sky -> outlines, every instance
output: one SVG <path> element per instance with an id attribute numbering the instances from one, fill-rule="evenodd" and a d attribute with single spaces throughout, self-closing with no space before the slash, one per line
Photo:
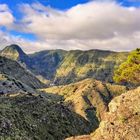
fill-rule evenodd
<path id="1" fill-rule="evenodd" d="M 96 49 L 118 51 L 128 51 L 133 50 L 140 47 L 140 0 L 0 0 L 0 49 L 2 49 L 6 46 L 12 44 L 17 44 L 27 53 L 32 53 L 38 51 L 52 49 L 58 49 L 73 50 L 77 49 L 82 50 Z"/>

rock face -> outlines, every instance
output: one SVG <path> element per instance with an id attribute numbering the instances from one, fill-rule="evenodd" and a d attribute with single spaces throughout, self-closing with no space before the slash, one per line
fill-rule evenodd
<path id="1" fill-rule="evenodd" d="M 115 66 L 116 67 L 127 59 L 128 53 L 115 52 L 107 51 L 94 50 L 86 51 L 75 50 L 71 51 L 57 50 L 51 50 L 43 51 L 33 54 L 27 55 L 16 45 L 12 45 L 5 48 L 5 49 L 1 51 L 0 55 L 7 57 L 11 59 L 16 60 L 25 64 L 27 68 L 31 70 L 34 74 L 43 76 L 45 78 L 49 80 L 54 84 L 60 85 L 63 84 L 68 84 L 74 82 L 79 81 L 86 78 L 92 78 L 103 81 L 112 82 L 113 82 L 112 78 L 114 70 Z"/>
<path id="2" fill-rule="evenodd" d="M 133 90 L 121 95 L 122 96 L 117 97 L 113 100 L 111 102 L 109 105 L 109 113 L 107 113 L 104 119 L 101 123 L 99 128 L 94 134 L 93 132 L 92 139 L 94 140 L 98 139 L 105 140 L 112 139 L 110 140 L 117 139 L 134 140 L 139 140 L 140 138 L 140 88 L 135 89 L 137 90 Z"/>
<path id="3" fill-rule="evenodd" d="M 94 129 L 98 127 L 100 121 L 103 117 L 103 113 L 107 111 L 108 109 L 108 104 L 111 100 L 113 98 L 116 96 L 117 96 L 126 91 L 126 87 L 122 86 L 107 84 L 101 82 L 93 79 L 86 79 L 79 82 L 71 84 L 64 86 L 56 86 L 45 89 L 43 89 L 41 90 L 47 93 L 51 93 L 59 95 L 64 96 L 65 102 L 69 107 L 72 110 L 78 114 L 82 116 L 87 120 L 89 121 L 91 126 L 95 128 Z"/>
<path id="4" fill-rule="evenodd" d="M 128 92 L 123 94 L 118 97 L 114 98 L 109 105 L 109 112 L 107 113 L 105 113 L 104 117 L 100 124 L 99 128 L 93 133 L 90 135 L 77 137 L 73 137 L 66 140 L 84 140 L 84 136 L 85 137 L 92 140 L 119 140 L 123 139 L 128 140 L 139 140 L 140 138 L 140 96 L 140 87 L 136 89 L 129 91 Z"/>
<path id="5" fill-rule="evenodd" d="M 35 89 L 36 88 L 40 88 L 44 86 L 34 75 L 25 68 L 23 67 L 17 62 L 10 59 L 8 59 L 4 57 L 1 57 L 0 55 L 0 73 L 3 74 L 7 75 L 11 77 L 16 80 L 18 80 L 26 85 L 28 85 L 30 87 Z"/>

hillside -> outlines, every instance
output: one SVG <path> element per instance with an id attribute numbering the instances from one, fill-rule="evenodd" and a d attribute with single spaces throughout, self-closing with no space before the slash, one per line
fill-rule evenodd
<path id="1" fill-rule="evenodd" d="M 107 83 L 103 83 L 99 81 L 92 79 L 86 79 L 79 82 L 70 84 L 65 86 L 56 86 L 44 89 L 41 89 L 41 91 L 43 91 L 47 93 L 52 93 L 56 95 L 59 95 L 64 96 L 65 103 L 69 106 L 70 109 L 84 117 L 85 119 L 89 121 L 91 125 L 95 126 L 95 128 L 97 128 L 99 123 L 103 116 L 103 113 L 108 110 L 107 104 L 111 101 L 111 99 L 117 96 L 126 91 L 126 87 L 123 86 L 113 85 Z"/>
<path id="2" fill-rule="evenodd" d="M 118 139 L 118 140 L 122 139 L 129 140 L 139 140 L 140 138 L 140 128 L 139 130 L 140 122 L 140 101 L 139 103 L 140 97 L 140 86 L 139 88 L 127 92 L 115 98 L 110 102 L 109 107 L 109 112 L 105 113 L 104 117 L 100 124 L 99 128 L 93 133 L 90 135 L 75 137 L 69 138 L 66 140 L 113 140 Z"/>
<path id="3" fill-rule="evenodd" d="M 70 83 L 81 80 L 87 78 L 95 78 L 93 79 L 109 82 L 113 82 L 113 81 L 112 77 L 114 72 L 114 68 L 118 66 L 121 63 L 127 58 L 127 53 L 120 53 L 108 51 L 95 50 L 83 51 L 75 50 L 77 51 L 72 50 L 74 51 L 69 51 L 65 56 L 65 57 L 56 71 L 55 80 L 53 81 L 57 84 Z"/>
<path id="4" fill-rule="evenodd" d="M 42 76 L 48 80 L 51 80 L 51 83 L 56 85 L 67 84 L 74 82 L 79 81 L 86 78 L 92 78 L 103 81 L 112 82 L 113 82 L 113 78 L 114 68 L 115 68 L 127 59 L 128 53 L 122 52 L 113 52 L 109 51 L 93 50 L 85 51 L 75 50 L 71 51 L 57 50 L 51 50 L 43 51 L 28 55 L 23 52 L 17 45 L 12 45 L 7 47 L 1 51 L 0 55 L 16 60 L 23 63 L 31 71 L 37 76 Z"/>
<path id="5" fill-rule="evenodd" d="M 65 106 L 61 103 L 56 103 L 58 102 L 54 101 L 46 96 L 34 94 L 35 95 L 27 94 L 19 94 L 15 96 L 0 97 L 0 139 L 21 140 L 53 140 L 61 140 L 67 137 L 73 136 L 76 135 L 88 134 L 92 130 L 89 126 L 89 122 L 87 121 L 79 115 L 71 111 Z"/>
<path id="6" fill-rule="evenodd" d="M 17 62 L 10 59 L 8 59 L 4 57 L 1 57 L 0 55 L 0 73 L 3 74 L 7 75 L 13 78 L 14 79 L 24 83 L 24 84 L 30 86 L 28 87 L 36 88 L 40 88 L 44 86 L 44 84 L 43 84 L 30 72 L 25 68 L 23 67 Z"/>

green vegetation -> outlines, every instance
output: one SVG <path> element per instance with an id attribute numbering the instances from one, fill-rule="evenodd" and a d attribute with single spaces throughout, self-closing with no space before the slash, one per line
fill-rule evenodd
<path id="1" fill-rule="evenodd" d="M 35 95 L 27 94 L 19 94 L 19 95 L 11 97 L 10 95 L 5 97 L 0 97 L 0 139 L 3 140 L 57 140 L 61 140 L 67 137 L 72 136 L 84 134 L 88 134 L 91 130 L 89 122 L 84 119 L 84 118 L 68 109 L 66 106 L 61 103 L 57 101 L 53 100 L 52 95 L 49 99 L 47 95 L 41 95 L 33 94 Z"/>
<path id="2" fill-rule="evenodd" d="M 55 80 L 54 78 L 55 83 L 60 85 L 63 84 L 67 84 L 78 81 L 88 78 L 92 78 L 103 81 L 109 82 L 113 82 L 112 78 L 114 67 L 118 66 L 121 63 L 127 58 L 127 53 L 119 53 L 108 51 L 93 50 L 87 51 L 81 51 L 77 50 L 75 51 L 71 51 L 67 52 L 67 53 L 57 69 L 56 68 Z"/>
<path id="3" fill-rule="evenodd" d="M 113 78 L 114 67 L 117 67 L 128 58 L 127 57 L 128 53 L 122 52 L 103 51 L 99 50 L 92 50 L 86 51 L 74 50 L 70 51 L 58 50 L 49 50 L 38 52 L 33 54 L 27 55 L 18 47 L 16 45 L 12 45 L 5 48 L 5 49 L 1 51 L 0 55 L 16 60 L 23 63 L 32 72 L 37 76 L 41 76 L 46 79 L 50 81 L 54 84 L 59 85 L 69 84 L 70 83 L 79 81 L 88 78 L 95 78 L 93 79 L 109 82 L 113 82 L 112 76 Z"/>
<path id="4" fill-rule="evenodd" d="M 62 140 L 68 137 L 88 134 L 96 129 L 99 125 L 101 120 L 108 119 L 106 126 L 112 126 L 106 129 L 107 131 L 115 125 L 115 121 L 119 120 L 117 124 L 126 126 L 130 118 L 139 119 L 139 113 L 138 94 L 135 94 L 137 98 L 133 98 L 133 108 L 126 109 L 129 105 L 132 93 L 126 98 L 124 93 L 127 87 L 108 83 L 106 81 L 112 82 L 112 78 L 114 67 L 118 67 L 127 57 L 128 53 L 119 53 L 107 51 L 94 50 L 86 51 L 81 51 L 77 50 L 73 51 L 53 50 L 49 51 L 44 51 L 30 55 L 26 55 L 17 45 L 7 46 L 1 53 L 0 60 L 0 140 Z M 132 76 L 126 76 L 131 78 L 127 82 L 131 80 L 135 85 L 139 85 L 139 78 L 140 50 L 138 49 L 132 52 L 127 61 L 120 66 L 123 71 L 125 66 L 128 73 Z M 62 84 L 61 86 L 57 86 L 46 88 L 45 89 L 44 84 L 49 85 L 57 84 L 56 85 Z M 111 99 L 121 94 L 119 98 L 115 98 L 110 104 Z M 32 74 L 28 69 L 29 69 L 37 75 Z M 110 116 L 109 116 L 112 112 L 117 112 Z M 107 115 L 108 107 L 109 103 L 109 112 Z M 80 82 L 73 83 L 78 80 Z M 98 79 L 102 81 L 94 80 Z M 104 135 L 108 137 L 108 134 Z M 102 122 L 100 126 L 102 127 Z M 139 90 L 135 92 L 139 92 Z"/>
<path id="5" fill-rule="evenodd" d="M 140 49 L 136 49 L 135 51 L 131 52 L 129 56 L 128 55 L 128 59 L 125 62 L 121 64 L 117 70 L 115 70 L 114 77 L 114 81 L 117 83 L 125 84 L 131 86 L 139 86 L 140 84 Z"/>
<path id="6" fill-rule="evenodd" d="M 25 68 L 21 66 L 18 62 L 0 56 L 0 140 L 61 140 L 67 137 L 90 133 L 91 131 L 95 129 L 95 126 L 91 125 L 86 119 L 68 108 L 64 102 L 63 96 L 51 94 L 45 94 L 35 90 L 38 88 L 44 87 L 42 83 L 30 72 Z"/>

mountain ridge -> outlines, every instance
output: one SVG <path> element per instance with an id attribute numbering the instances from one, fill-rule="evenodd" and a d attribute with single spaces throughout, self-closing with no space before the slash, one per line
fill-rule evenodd
<path id="1" fill-rule="evenodd" d="M 40 75 L 49 80 L 54 84 L 59 85 L 67 84 L 85 79 L 86 78 L 92 78 L 103 81 L 109 82 L 113 82 L 113 75 L 115 67 L 116 67 L 121 63 L 125 61 L 129 53 L 125 52 L 118 52 L 102 50 L 85 50 L 87 51 L 79 50 L 75 50 L 67 51 L 59 49 L 57 50 L 46 50 L 38 52 L 31 54 L 25 54 L 24 57 L 18 57 L 11 54 L 10 58 L 19 61 L 17 62 L 22 62 L 27 68 L 28 69 L 36 75 Z M 8 53 L 3 53 L 4 49 L 2 50 L 0 54 L 1 55 L 9 58 Z M 10 46 L 7 47 L 10 48 Z"/>

